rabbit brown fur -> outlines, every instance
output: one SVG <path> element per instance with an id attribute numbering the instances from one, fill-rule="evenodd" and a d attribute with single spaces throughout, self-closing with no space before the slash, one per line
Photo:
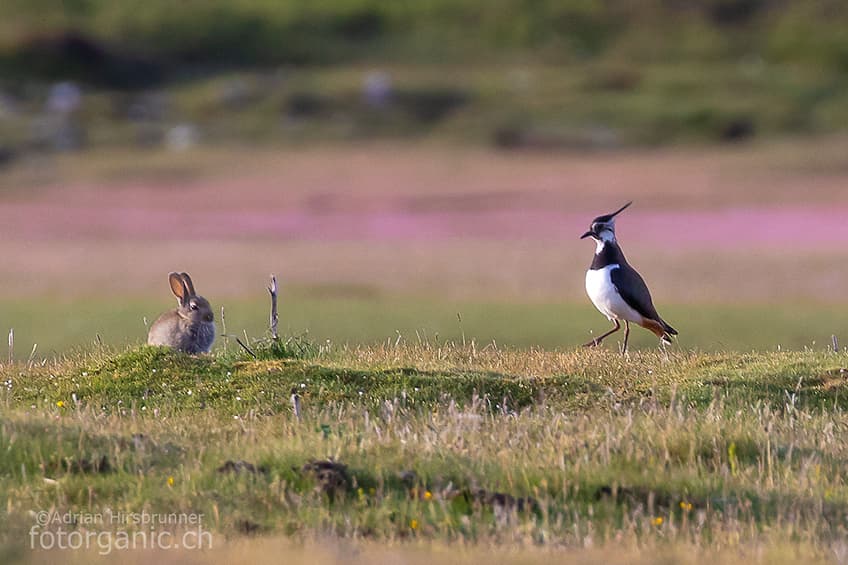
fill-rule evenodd
<path id="1" fill-rule="evenodd" d="M 148 345 L 167 346 L 192 354 L 209 352 L 215 339 L 214 317 L 210 303 L 203 297 L 196 294 L 192 281 L 188 274 L 172 272 L 168 276 L 171 289 L 178 300 L 178 308 L 164 313 L 151 325 L 148 335 Z"/>

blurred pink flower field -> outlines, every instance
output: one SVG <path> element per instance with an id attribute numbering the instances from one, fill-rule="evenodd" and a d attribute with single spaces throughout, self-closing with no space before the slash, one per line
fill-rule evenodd
<path id="1" fill-rule="evenodd" d="M 786 292 L 809 298 L 837 290 L 839 277 L 832 266 L 848 253 L 848 194 L 842 189 L 848 178 L 837 142 L 826 151 L 815 145 L 749 147 L 735 151 L 713 149 L 598 153 L 539 153 L 380 146 L 249 152 L 237 149 L 162 156 L 104 156 L 99 163 L 60 163 L 61 184 L 49 175 L 18 171 L 24 189 L 8 190 L 0 208 L 0 249 L 6 259 L 0 268 L 7 294 L 92 293 L 92 289 L 151 294 L 162 274 L 180 264 L 208 280 L 213 292 L 240 295 L 269 272 L 285 273 L 287 282 L 298 286 L 351 285 L 379 292 L 426 294 L 436 281 L 447 296 L 538 297 L 581 300 L 580 279 L 592 249 L 578 238 L 592 218 L 633 199 L 636 203 L 620 219 L 618 229 L 625 250 L 646 272 L 663 295 L 680 302 L 776 296 Z M 114 276 L 115 268 L 125 275 L 122 282 Z"/>

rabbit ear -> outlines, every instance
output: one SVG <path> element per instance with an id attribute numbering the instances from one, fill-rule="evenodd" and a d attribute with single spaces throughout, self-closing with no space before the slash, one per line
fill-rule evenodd
<path id="1" fill-rule="evenodd" d="M 193 284 L 191 279 L 187 273 L 184 272 L 180 274 L 189 292 L 189 296 L 195 296 L 196 294 Z"/>
<path id="2" fill-rule="evenodd" d="M 188 289 L 180 274 L 172 271 L 169 275 L 169 283 L 173 293 L 179 300 L 180 304 L 184 304 L 187 300 L 189 295 Z"/>

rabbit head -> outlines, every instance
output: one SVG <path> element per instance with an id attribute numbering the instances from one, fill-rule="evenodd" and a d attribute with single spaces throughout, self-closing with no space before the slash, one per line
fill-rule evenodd
<path id="1" fill-rule="evenodd" d="M 197 295 L 192 281 L 189 275 L 185 272 L 181 273 L 171 272 L 169 275 L 169 283 L 172 291 L 178 301 L 178 314 L 185 319 L 198 323 L 209 323 L 214 321 L 214 315 L 209 301 L 203 297 Z"/>

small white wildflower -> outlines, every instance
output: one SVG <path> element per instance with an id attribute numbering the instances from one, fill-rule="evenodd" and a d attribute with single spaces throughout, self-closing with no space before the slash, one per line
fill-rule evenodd
<path id="1" fill-rule="evenodd" d="M 191 389 L 187 390 L 187 395 L 191 396 L 192 395 L 192 391 L 190 390 Z"/>

